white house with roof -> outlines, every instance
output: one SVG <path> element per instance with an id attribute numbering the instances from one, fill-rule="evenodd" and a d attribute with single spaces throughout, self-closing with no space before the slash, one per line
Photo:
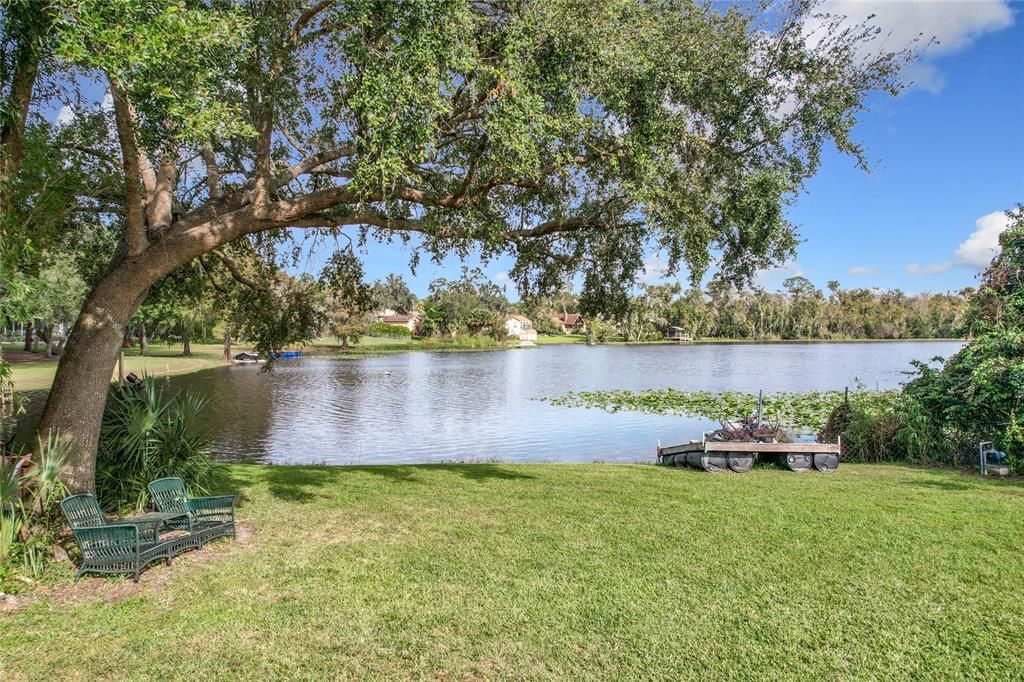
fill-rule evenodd
<path id="1" fill-rule="evenodd" d="M 507 317 L 505 324 L 506 331 L 510 338 L 517 338 L 521 341 L 527 341 L 532 342 L 537 340 L 537 333 L 531 320 L 521 315 L 515 314 Z"/>

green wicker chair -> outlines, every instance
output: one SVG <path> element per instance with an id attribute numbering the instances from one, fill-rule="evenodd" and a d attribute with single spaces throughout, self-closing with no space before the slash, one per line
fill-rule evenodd
<path id="1" fill-rule="evenodd" d="M 162 512 L 184 513 L 188 515 L 176 524 L 171 526 L 187 531 L 195 547 L 200 547 L 212 539 L 224 536 L 235 537 L 235 524 L 234 511 L 237 500 L 235 495 L 203 497 L 188 497 L 182 478 L 170 477 L 152 481 L 148 486 L 155 508 Z"/>
<path id="2" fill-rule="evenodd" d="M 137 582 L 142 569 L 150 563 L 162 559 L 169 565 L 173 556 L 188 546 L 179 540 L 160 541 L 156 527 L 142 529 L 130 524 L 108 524 L 94 495 L 80 494 L 68 497 L 61 501 L 61 508 L 82 553 L 82 562 L 75 576 L 75 582 L 86 572 L 112 574 L 125 573 L 132 574 L 133 580 Z"/>

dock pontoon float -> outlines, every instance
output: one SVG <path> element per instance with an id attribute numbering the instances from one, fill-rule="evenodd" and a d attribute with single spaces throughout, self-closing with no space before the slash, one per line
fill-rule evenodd
<path id="1" fill-rule="evenodd" d="M 700 441 L 695 440 L 685 444 L 662 447 L 659 442 L 657 449 L 657 464 L 671 466 L 687 466 L 715 473 L 728 469 L 740 473 L 749 471 L 757 461 L 776 463 L 780 467 L 796 472 L 815 470 L 823 472 L 833 472 L 838 468 L 841 451 L 841 439 L 836 444 L 818 443 L 798 443 L 722 441 L 709 440 L 706 432 Z"/>

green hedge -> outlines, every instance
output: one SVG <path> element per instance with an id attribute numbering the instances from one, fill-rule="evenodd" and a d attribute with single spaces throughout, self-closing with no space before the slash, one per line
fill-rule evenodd
<path id="1" fill-rule="evenodd" d="M 389 324 L 384 322 L 375 322 L 370 324 L 365 335 L 375 337 L 408 338 L 412 336 L 412 332 L 407 328 Z"/>

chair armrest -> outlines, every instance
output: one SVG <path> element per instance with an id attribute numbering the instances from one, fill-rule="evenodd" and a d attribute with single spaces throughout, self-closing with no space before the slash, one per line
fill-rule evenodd
<path id="1" fill-rule="evenodd" d="M 108 563 L 120 559 L 136 556 L 139 546 L 139 531 L 135 526 L 127 525 L 106 525 L 100 526 L 82 527 L 74 530 L 74 535 L 82 553 L 84 559 L 92 561 L 101 560 Z"/>
<path id="2" fill-rule="evenodd" d="M 189 510 L 192 514 L 202 519 L 232 521 L 234 520 L 234 508 L 237 501 L 237 495 L 229 495 L 225 496 L 213 496 L 192 498 L 188 499 Z"/>

